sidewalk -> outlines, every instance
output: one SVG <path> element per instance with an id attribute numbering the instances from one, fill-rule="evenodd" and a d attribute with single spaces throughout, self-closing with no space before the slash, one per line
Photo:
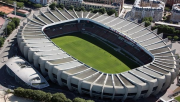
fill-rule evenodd
<path id="1" fill-rule="evenodd" d="M 15 96 L 12 94 L 11 93 L 5 96 L 6 97 L 6 101 L 4 98 L 4 91 L 0 91 L 0 102 L 39 102 L 37 101 L 36 101 L 24 98 Z"/>

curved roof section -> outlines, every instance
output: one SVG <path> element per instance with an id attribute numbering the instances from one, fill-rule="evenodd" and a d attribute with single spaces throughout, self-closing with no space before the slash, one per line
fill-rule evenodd
<path id="1" fill-rule="evenodd" d="M 6 63 L 6 67 L 7 65 L 9 69 L 14 72 L 15 75 L 17 76 L 28 85 L 35 88 L 41 89 L 49 86 L 49 85 L 45 78 L 35 69 L 26 61 L 23 59 L 19 57 L 12 57 L 14 58 L 10 58 Z"/>

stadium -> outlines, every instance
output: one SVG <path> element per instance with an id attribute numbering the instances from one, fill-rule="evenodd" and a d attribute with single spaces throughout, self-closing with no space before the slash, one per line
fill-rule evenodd
<path id="1" fill-rule="evenodd" d="M 81 94 L 103 99 L 118 100 L 146 98 L 152 94 L 155 95 L 167 89 L 171 84 L 178 74 L 179 67 L 177 57 L 175 54 L 175 50 L 170 49 L 172 45 L 167 45 L 167 39 L 162 39 L 162 34 L 157 35 L 157 30 L 151 31 L 149 27 L 144 27 L 144 23 L 138 24 L 136 20 L 132 21 L 127 19 L 111 16 L 104 14 L 103 15 L 96 13 L 78 11 L 58 10 L 50 10 L 48 9 L 32 15 L 28 17 L 26 22 L 20 25 L 20 27 L 17 33 L 17 39 L 19 48 L 25 58 L 37 68 L 45 76 L 49 76 L 51 81 L 60 85 L 61 86 L 67 86 L 69 90 L 78 92 Z M 87 38 L 100 41 L 103 45 L 109 46 L 108 49 L 112 49 L 116 52 L 129 58 L 126 60 L 130 63 L 134 63 L 138 66 L 130 67 L 122 58 L 122 62 L 118 62 L 120 71 L 119 72 L 107 70 L 109 69 L 113 70 L 113 67 L 104 68 L 105 70 L 92 67 L 90 64 L 84 63 L 86 53 L 91 54 L 88 50 L 77 55 L 81 57 L 74 57 L 73 52 L 78 51 L 78 47 L 82 45 L 84 47 L 83 43 L 90 44 L 86 42 Z M 69 46 L 60 46 L 61 42 L 69 44 Z M 91 45 L 96 49 L 100 49 L 102 46 Z M 78 43 L 68 43 L 74 40 L 81 41 Z M 102 63 L 98 65 L 109 66 L 108 63 Z M 126 65 L 128 69 L 124 70 L 122 66 Z M 89 45 L 89 50 L 93 49 Z M 104 57 L 107 52 L 104 52 Z M 96 55 L 97 59 L 100 57 Z M 79 59 L 82 57 L 83 61 Z M 97 63 L 98 61 L 92 61 Z M 114 63 L 112 60 L 110 63 Z M 110 55 L 107 60 L 111 57 Z M 98 53 L 97 51 L 93 51 Z"/>

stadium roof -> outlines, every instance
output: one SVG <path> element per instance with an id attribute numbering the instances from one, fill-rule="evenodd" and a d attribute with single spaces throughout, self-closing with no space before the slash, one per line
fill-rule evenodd
<path id="1" fill-rule="evenodd" d="M 7 65 L 9 69 L 24 82 L 28 85 L 35 88 L 41 89 L 49 86 L 49 85 L 45 78 L 35 69 L 26 61 L 23 59 L 19 57 L 14 57 L 10 59 L 6 62 L 6 67 Z"/>

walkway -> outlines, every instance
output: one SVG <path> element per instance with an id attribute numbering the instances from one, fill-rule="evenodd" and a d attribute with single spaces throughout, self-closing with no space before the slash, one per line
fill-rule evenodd
<path id="1" fill-rule="evenodd" d="M 15 96 L 13 94 L 9 94 L 5 96 L 6 98 L 6 100 L 4 100 L 4 91 L 0 91 L 0 102 L 33 102 L 31 101 L 35 102 L 39 102 L 37 101 L 36 101 L 28 99 Z"/>

